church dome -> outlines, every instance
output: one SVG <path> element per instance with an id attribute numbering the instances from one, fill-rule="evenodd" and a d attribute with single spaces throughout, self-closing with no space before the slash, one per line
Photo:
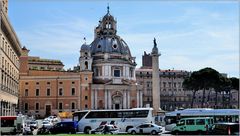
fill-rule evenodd
<path id="1" fill-rule="evenodd" d="M 94 41 L 90 44 L 91 52 L 93 55 L 99 53 L 108 53 L 112 54 L 117 53 L 126 56 L 132 57 L 128 46 L 126 42 L 119 36 L 117 34 L 117 23 L 114 18 L 110 13 L 109 11 L 109 7 L 106 15 L 100 20 L 98 25 L 95 29 L 95 36 Z"/>
<path id="2" fill-rule="evenodd" d="M 91 44 L 91 50 L 92 54 L 101 53 L 118 53 L 123 55 L 127 55 L 131 56 L 131 54 L 128 46 L 125 41 L 118 36 L 104 36 L 100 37 L 97 37 Z"/>
<path id="3" fill-rule="evenodd" d="M 90 46 L 84 43 L 81 47 L 81 51 L 90 51 Z"/>

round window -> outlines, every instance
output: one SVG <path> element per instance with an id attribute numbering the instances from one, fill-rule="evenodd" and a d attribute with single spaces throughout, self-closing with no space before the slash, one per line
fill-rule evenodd
<path id="1" fill-rule="evenodd" d="M 115 49 L 117 49 L 117 45 L 115 43 L 112 47 Z"/>

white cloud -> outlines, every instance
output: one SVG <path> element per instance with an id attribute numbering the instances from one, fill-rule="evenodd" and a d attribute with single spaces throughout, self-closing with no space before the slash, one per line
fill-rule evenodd
<path id="1" fill-rule="evenodd" d="M 166 69 L 172 68 L 191 71 L 210 66 L 222 72 L 228 73 L 235 76 L 239 76 L 238 56 L 239 46 L 238 48 L 239 38 L 239 26 L 233 21 L 237 21 L 234 15 L 229 15 L 225 13 L 214 11 L 210 11 L 196 7 L 190 8 L 188 7 L 183 10 L 183 13 L 178 16 L 171 16 L 166 18 L 156 17 L 149 19 L 138 19 L 143 17 L 138 13 L 125 16 L 131 16 L 134 18 L 123 18 L 122 20 L 118 20 L 119 35 L 127 42 L 131 51 L 132 55 L 137 57 L 136 59 L 139 68 L 141 65 L 141 58 L 144 51 L 151 52 L 153 45 L 153 38 L 156 37 L 159 49 L 162 54 L 160 58 L 160 67 Z M 20 38 L 23 44 L 27 46 L 31 51 L 30 55 L 53 59 L 59 59 L 63 61 L 67 68 L 71 67 L 77 64 L 79 53 L 79 49 L 83 42 L 83 37 L 86 37 L 89 44 L 92 41 L 94 33 L 93 32 L 94 28 L 98 23 L 88 19 L 72 15 L 61 10 L 57 11 L 54 11 L 53 18 L 58 21 L 54 22 L 50 22 L 53 20 L 44 20 L 33 26 L 29 26 L 28 28 L 21 29 L 18 32 Z"/>

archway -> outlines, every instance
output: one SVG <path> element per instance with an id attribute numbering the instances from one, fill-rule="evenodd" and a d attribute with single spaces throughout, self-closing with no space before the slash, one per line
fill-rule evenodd
<path id="1" fill-rule="evenodd" d="M 123 105 L 123 95 L 119 92 L 118 91 L 112 95 L 112 108 L 115 109 L 122 109 Z"/>

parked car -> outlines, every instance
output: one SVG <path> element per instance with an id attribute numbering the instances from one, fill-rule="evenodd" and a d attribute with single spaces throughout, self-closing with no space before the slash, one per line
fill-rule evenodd
<path id="1" fill-rule="evenodd" d="M 116 125 L 110 124 L 103 124 L 105 125 L 101 125 L 98 127 L 89 131 L 90 134 L 118 134 L 119 132 L 119 130 Z"/>
<path id="2" fill-rule="evenodd" d="M 240 124 L 238 123 L 222 122 L 218 122 L 220 123 L 215 123 L 213 129 L 210 133 L 210 134 L 215 135 L 239 135 L 239 126 Z"/>
<path id="3" fill-rule="evenodd" d="M 213 125 L 214 121 L 212 117 L 196 117 L 192 118 L 183 118 L 178 121 L 176 125 L 173 129 L 172 133 L 174 134 L 185 133 L 183 134 L 189 133 L 194 134 L 192 133 L 201 134 L 208 133 L 213 127 Z"/>
<path id="4" fill-rule="evenodd" d="M 34 128 L 32 129 L 37 129 L 38 127 L 38 122 L 36 121 L 31 121 L 29 125 L 31 129 Z"/>
<path id="5" fill-rule="evenodd" d="M 50 121 L 53 123 L 56 122 L 60 122 L 60 119 L 56 116 L 49 116 L 48 119 Z"/>
<path id="6" fill-rule="evenodd" d="M 52 133 L 50 134 L 53 134 L 68 133 L 75 134 L 77 130 L 77 125 L 78 125 L 76 121 L 65 121 L 63 122 L 59 122 L 56 124 L 51 128 L 48 130 Z"/>
<path id="7" fill-rule="evenodd" d="M 128 133 L 135 134 L 149 134 L 156 135 L 162 132 L 162 127 L 157 125 L 153 123 L 146 123 L 139 125 L 136 127 L 128 129 Z"/>
<path id="8" fill-rule="evenodd" d="M 49 121 L 44 120 L 42 123 L 42 127 L 44 127 L 48 129 L 49 129 L 54 125 Z"/>
<path id="9" fill-rule="evenodd" d="M 33 133 L 30 127 L 26 125 L 23 129 L 23 135 L 33 135 Z"/>

